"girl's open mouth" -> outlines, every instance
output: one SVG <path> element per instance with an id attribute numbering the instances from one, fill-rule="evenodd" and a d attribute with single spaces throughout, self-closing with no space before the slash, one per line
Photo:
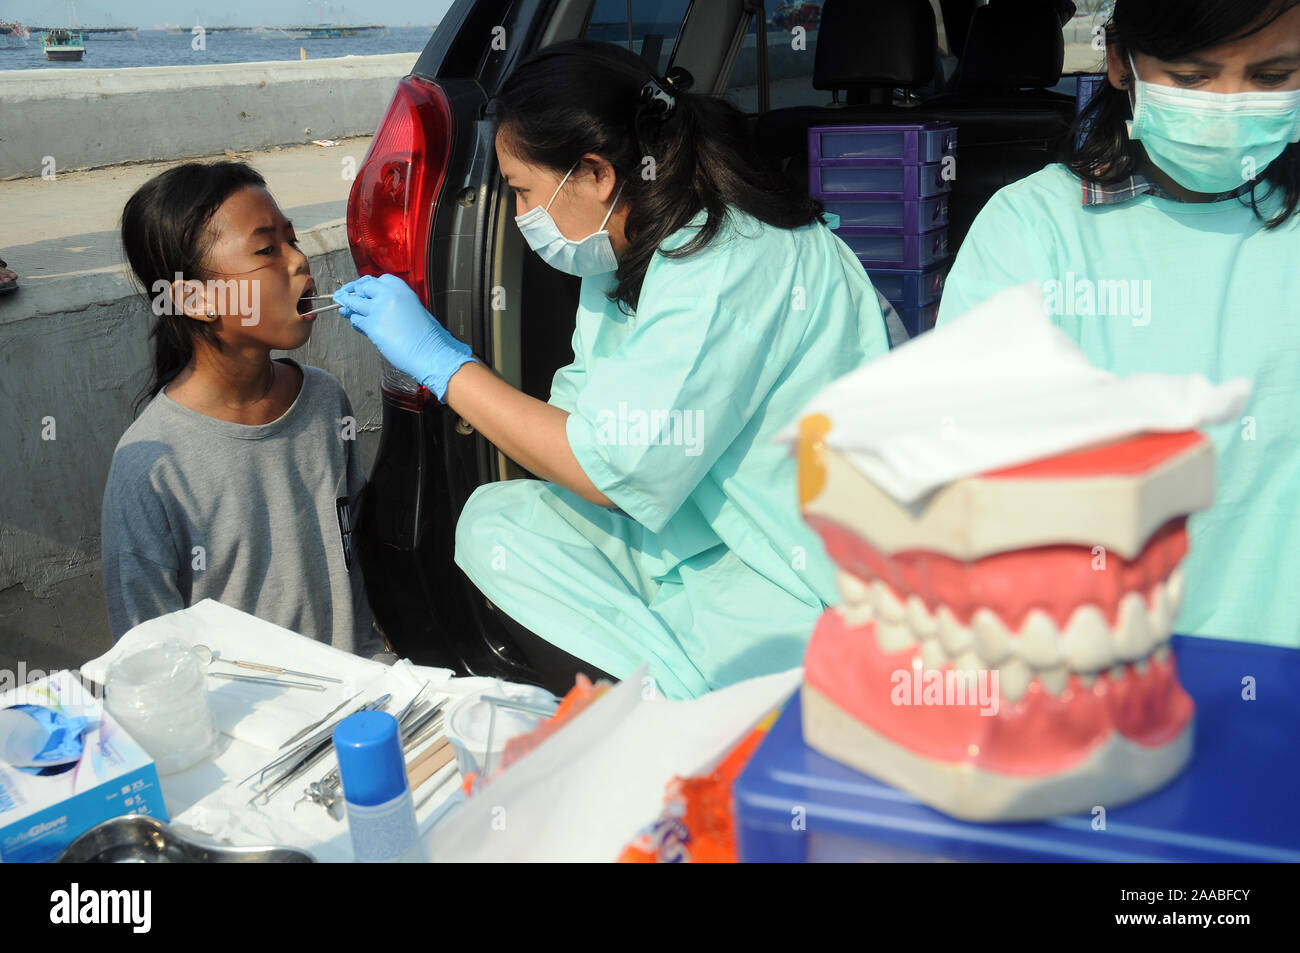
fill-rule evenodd
<path id="1" fill-rule="evenodd" d="M 296 304 L 297 312 L 301 315 L 306 315 L 306 313 L 312 310 L 312 296 L 316 294 L 316 286 L 314 280 L 309 281 L 302 294 Z"/>

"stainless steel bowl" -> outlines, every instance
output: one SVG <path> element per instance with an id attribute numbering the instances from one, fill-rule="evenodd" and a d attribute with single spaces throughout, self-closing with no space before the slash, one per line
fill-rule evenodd
<path id="1" fill-rule="evenodd" d="M 280 847 L 234 847 L 200 844 L 182 835 L 155 817 L 133 814 L 110 819 L 91 828 L 75 839 L 58 858 L 59 863 L 312 863 L 316 860 L 311 854 L 298 848 Z"/>

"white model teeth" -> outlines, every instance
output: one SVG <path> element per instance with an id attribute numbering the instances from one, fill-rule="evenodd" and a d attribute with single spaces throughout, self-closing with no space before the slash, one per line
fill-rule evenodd
<path id="1" fill-rule="evenodd" d="M 920 647 L 915 663 L 931 671 L 951 666 L 962 672 L 996 671 L 1002 696 L 1011 703 L 1022 700 L 1035 679 L 1049 696 L 1061 697 L 1072 674 L 1079 679 L 1079 690 L 1092 691 L 1103 673 L 1114 685 L 1126 678 L 1130 665 L 1139 677 L 1147 672 L 1152 661 L 1166 665 L 1171 657 L 1168 640 L 1181 600 L 1183 579 L 1177 568 L 1167 579 L 1151 587 L 1149 597 L 1138 591 L 1125 593 L 1117 607 L 1115 624 L 1109 623 L 1103 609 L 1091 603 L 1076 607 L 1063 631 L 1044 609 L 1030 609 L 1017 631 L 1010 630 L 996 612 L 984 606 L 976 609 L 966 625 L 944 604 L 932 611 L 917 593 L 903 598 L 880 578 L 868 583 L 842 570 L 836 577 L 844 602 L 835 608 L 848 625 L 856 627 L 873 620 L 878 646 L 886 655 Z"/>
<path id="2" fill-rule="evenodd" d="M 1048 615 L 1040 610 L 1035 609 L 1030 611 L 1022 624 L 1015 652 L 1035 669 L 1046 669 L 1055 667 L 1064 661 L 1061 642 L 1056 625 Z"/>
<path id="3" fill-rule="evenodd" d="M 976 649 L 984 660 L 993 665 L 1001 664 L 1012 652 L 1011 634 L 998 615 L 987 608 L 980 607 L 971 617 L 971 631 Z M 940 607 L 939 614 L 950 612 L 946 607 Z"/>
<path id="4" fill-rule="evenodd" d="M 1059 697 L 1064 690 L 1068 680 L 1069 672 L 1065 664 L 1037 673 L 1038 679 L 1048 693 L 1055 697 Z"/>
<path id="5" fill-rule="evenodd" d="M 1184 579 L 1181 567 L 1176 567 L 1167 578 L 1165 585 L 1168 602 L 1171 623 L 1176 620 L 1182 606 L 1183 590 Z"/>
<path id="6" fill-rule="evenodd" d="M 870 586 L 849 573 L 841 570 L 837 574 L 837 586 L 842 598 L 841 603 L 833 607 L 838 613 L 848 627 L 854 628 L 860 627 L 875 619 Z"/>
<path id="7" fill-rule="evenodd" d="M 1108 667 L 1114 660 L 1111 644 L 1112 639 L 1111 628 L 1100 608 L 1094 605 L 1084 605 L 1076 609 L 1061 640 L 1065 659 L 1072 670 L 1086 672 L 1094 672 Z"/>
<path id="8" fill-rule="evenodd" d="M 836 575 L 837 588 L 838 588 L 844 603 L 855 606 L 862 605 L 870 605 L 872 600 L 872 590 L 870 585 L 850 573 L 840 569 Z"/>
<path id="9" fill-rule="evenodd" d="M 959 655 L 953 662 L 954 667 L 959 671 L 977 675 L 977 674 L 985 669 L 985 665 L 977 654 L 973 651 L 966 651 Z"/>
<path id="10" fill-rule="evenodd" d="M 1139 592 L 1129 592 L 1124 595 L 1119 604 L 1117 623 L 1114 636 L 1114 645 L 1117 658 L 1123 661 L 1131 661 L 1149 656 L 1152 646 L 1152 641 L 1146 602 L 1145 598 Z"/>
<path id="11" fill-rule="evenodd" d="M 905 624 L 880 620 L 876 624 L 876 631 L 877 643 L 883 653 L 890 654 L 898 652 L 915 645 L 916 640 L 911 629 Z"/>
<path id="12" fill-rule="evenodd" d="M 956 656 L 972 648 L 974 643 L 970 629 L 959 621 L 949 608 L 942 605 L 936 613 L 938 634 L 939 641 L 950 656 Z"/>
<path id="13" fill-rule="evenodd" d="M 939 631 L 939 624 L 919 596 L 912 594 L 907 598 L 906 611 L 908 623 L 917 636 L 922 640 L 934 637 Z"/>
<path id="14" fill-rule="evenodd" d="M 1159 582 L 1152 590 L 1150 603 L 1148 611 L 1151 639 L 1153 644 L 1165 641 L 1171 632 L 1174 620 L 1170 608 L 1167 586 Z"/>
<path id="15" fill-rule="evenodd" d="M 949 659 L 937 640 L 932 639 L 921 644 L 921 656 L 926 670 L 943 668 Z"/>
<path id="16" fill-rule="evenodd" d="M 906 614 L 904 604 L 887 584 L 878 579 L 873 581 L 871 586 L 874 606 L 878 615 L 887 622 L 906 622 Z"/>
<path id="17" fill-rule="evenodd" d="M 1013 657 L 998 668 L 998 680 L 1000 689 L 1004 699 L 1010 702 L 1017 702 L 1023 698 L 1033 677 L 1033 673 L 1027 665 L 1019 659 Z"/>

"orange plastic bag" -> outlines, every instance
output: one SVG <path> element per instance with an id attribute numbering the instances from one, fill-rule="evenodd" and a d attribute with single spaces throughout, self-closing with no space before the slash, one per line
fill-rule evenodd
<path id="1" fill-rule="evenodd" d="M 639 833 L 618 858 L 618 862 L 635 863 L 680 862 L 736 862 L 736 856 L 732 802 L 732 785 L 756 750 L 780 712 L 779 708 L 767 715 L 757 727 L 728 752 L 715 770 L 707 776 L 685 778 L 675 777 L 667 785 L 664 809 L 657 820 Z"/>

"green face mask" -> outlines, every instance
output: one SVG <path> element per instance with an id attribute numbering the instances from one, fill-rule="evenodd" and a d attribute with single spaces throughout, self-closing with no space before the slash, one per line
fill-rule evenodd
<path id="1" fill-rule="evenodd" d="M 1141 141 L 1152 162 L 1178 184 L 1194 192 L 1214 194 L 1230 191 L 1261 175 L 1291 142 L 1300 141 L 1300 90 L 1224 94 L 1159 85 L 1140 80 L 1130 56 L 1134 87 L 1133 119 L 1128 123 L 1129 138 Z"/>

